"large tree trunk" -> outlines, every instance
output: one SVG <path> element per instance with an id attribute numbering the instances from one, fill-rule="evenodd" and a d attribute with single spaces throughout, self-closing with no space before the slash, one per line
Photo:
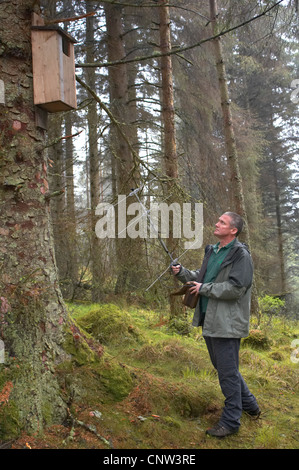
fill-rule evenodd
<path id="1" fill-rule="evenodd" d="M 94 99 L 88 106 L 88 140 L 89 162 L 90 205 L 90 232 L 92 284 L 92 299 L 94 303 L 102 300 L 103 282 L 103 269 L 101 263 L 101 241 L 96 237 L 95 230 L 96 221 L 95 210 L 100 201 L 100 168 L 97 131 L 98 127 L 97 103 Z M 88 62 L 94 62 L 94 52 L 95 48 L 94 35 L 94 17 L 86 17 L 86 57 Z M 87 78 L 87 84 L 92 90 L 96 90 L 96 77 L 95 68 L 90 68 L 86 70 Z M 94 12 L 94 3 L 88 0 L 86 3 L 86 13 Z"/>
<path id="2" fill-rule="evenodd" d="M 64 297 L 69 298 L 73 297 L 76 284 L 78 280 L 78 267 L 77 254 L 76 231 L 76 216 L 75 205 L 73 156 L 74 150 L 72 136 L 72 113 L 60 114 L 49 116 L 49 157 L 51 161 L 50 176 L 50 187 L 51 191 L 58 193 L 65 190 L 65 198 L 61 196 L 53 198 L 51 205 L 51 212 L 53 224 L 55 251 L 60 283 Z M 48 2 L 48 9 L 49 19 L 56 19 L 56 1 L 52 0 Z M 61 138 L 63 132 L 67 137 L 63 147 Z M 64 9 L 67 10 L 67 2 L 64 0 Z M 64 28 L 67 32 L 67 23 Z M 64 120 L 64 127 L 62 124 Z"/>
<path id="3" fill-rule="evenodd" d="M 287 283 L 285 271 L 285 266 L 283 246 L 284 246 L 283 233 L 282 221 L 281 212 L 281 198 L 278 178 L 277 169 L 277 163 L 276 158 L 273 154 L 272 159 L 272 166 L 274 189 L 275 205 L 275 209 L 277 224 L 277 232 L 278 254 L 278 262 L 280 270 L 280 278 L 279 282 L 280 288 L 279 290 L 280 294 L 285 294 L 287 291 Z"/>
<path id="4" fill-rule="evenodd" d="M 138 168 L 134 167 L 134 161 L 131 149 L 128 142 L 132 143 L 130 125 L 128 101 L 128 76 L 126 64 L 109 67 L 109 87 L 111 107 L 111 111 L 115 119 L 119 125 L 115 127 L 112 123 L 111 132 L 111 137 L 112 151 L 116 161 L 116 182 L 118 195 L 128 195 L 138 184 Z M 126 292 L 134 287 L 132 280 L 136 271 L 136 264 L 141 253 L 136 253 L 136 240 L 129 239 L 124 231 L 123 238 L 116 239 L 116 249 L 118 272 L 118 276 L 115 289 L 115 294 L 120 294 Z M 125 51 L 123 38 L 122 15 L 122 11 L 121 6 L 105 3 L 104 7 L 106 20 L 107 36 L 108 60 L 113 61 L 125 58 Z"/>
<path id="5" fill-rule="evenodd" d="M 67 260 L 66 267 L 67 268 L 66 275 L 66 279 L 67 283 L 66 288 L 66 293 L 69 298 L 73 298 L 76 285 L 78 281 L 78 261 L 77 242 L 76 219 L 75 196 L 74 173 L 74 145 L 71 137 L 72 133 L 72 116 L 70 112 L 65 117 L 65 131 L 67 138 L 65 144 L 65 156 L 66 196 L 66 255 Z"/>
<path id="6" fill-rule="evenodd" d="M 230 183 L 229 187 L 232 195 L 232 210 L 238 213 L 243 219 L 245 223 L 244 236 L 246 242 L 250 249 L 250 238 L 247 215 L 244 197 L 242 178 L 240 171 L 232 116 L 231 112 L 230 101 L 227 82 L 225 65 L 220 38 L 214 39 L 214 47 L 220 94 L 223 119 L 226 152 L 228 163 L 230 170 Z M 218 33 L 218 24 L 217 17 L 218 15 L 217 0 L 210 0 L 210 14 L 213 32 L 213 36 Z M 258 315 L 259 311 L 259 306 L 256 285 L 254 280 L 251 308 L 252 312 Z"/>
<path id="7" fill-rule="evenodd" d="M 221 105 L 223 117 L 223 122 L 225 138 L 226 153 L 230 171 L 230 187 L 232 198 L 232 203 L 235 211 L 245 219 L 247 219 L 245 207 L 242 182 L 242 178 L 240 172 L 233 123 L 226 74 L 225 64 L 222 51 L 221 38 L 214 39 L 214 47 L 219 86 L 221 101 Z M 218 15 L 217 0 L 210 0 L 210 13 L 213 32 L 213 36 L 218 33 L 218 24 L 217 17 Z"/>
<path id="8" fill-rule="evenodd" d="M 173 88 L 172 65 L 171 55 L 167 55 L 171 50 L 170 19 L 169 9 L 167 0 L 160 0 L 159 18 L 160 49 L 162 54 L 167 54 L 161 57 L 162 104 L 163 143 L 163 158 L 165 173 L 169 179 L 167 186 L 167 191 L 170 196 L 168 199 L 169 205 L 173 202 L 178 202 L 174 189 L 178 178 L 178 168 L 176 144 L 175 121 L 175 114 Z M 182 313 L 181 302 L 176 296 L 170 296 L 170 313 L 172 318 Z M 170 253 L 174 253 L 177 247 L 177 245 L 170 226 L 169 237 L 167 241 L 167 247 Z M 173 278 L 174 289 L 178 287 L 178 282 L 176 278 Z"/>
<path id="9" fill-rule="evenodd" d="M 67 291 L 68 298 L 74 298 L 75 290 L 78 280 L 78 261 L 76 219 L 75 194 L 74 171 L 74 147 L 73 140 L 71 136 L 73 127 L 73 113 L 66 113 L 65 118 L 65 132 L 67 137 L 65 141 L 65 161 L 66 183 L 66 210 L 67 222 L 66 226 L 67 232 L 67 279 L 69 287 Z M 64 10 L 69 12 L 69 16 L 75 16 L 75 13 L 71 7 L 71 2 L 68 0 L 64 0 L 63 3 Z M 65 23 L 64 28 L 67 32 L 68 28 L 68 23 Z"/>
<path id="10" fill-rule="evenodd" d="M 64 197 L 65 183 L 64 170 L 65 166 L 62 142 L 61 140 L 62 130 L 62 114 L 49 116 L 48 121 L 48 146 L 49 144 L 48 155 L 50 164 L 49 173 L 49 184 L 52 192 L 54 192 L 61 195 L 52 198 L 50 203 L 53 228 L 55 251 L 57 268 L 58 268 L 59 279 L 62 280 L 66 278 L 66 258 L 65 235 L 66 228 L 64 212 L 65 214 L 65 195 Z"/>
<path id="11" fill-rule="evenodd" d="M 161 57 L 162 94 L 162 117 L 164 133 L 164 158 L 166 174 L 171 179 L 178 179 L 178 170 L 176 146 L 175 127 L 175 115 L 173 89 L 172 66 L 171 55 L 165 55 Z M 160 18 L 159 24 L 160 38 L 160 49 L 162 54 L 168 54 L 171 50 L 170 21 L 169 6 L 168 8 L 166 0 L 160 0 L 159 16 Z"/>
<path id="12" fill-rule="evenodd" d="M 4 342 L 6 352 L 10 358 L 7 365 L 8 376 L 18 364 L 17 375 L 13 377 L 10 398 L 17 410 L 17 420 L 28 429 L 37 430 L 42 428 L 45 418 L 59 422 L 65 417 L 66 412 L 53 371 L 55 363 L 62 352 L 63 335 L 62 330 L 66 317 L 66 312 L 58 285 L 57 275 L 51 229 L 47 177 L 47 159 L 44 151 L 45 143 L 45 132 L 35 126 L 35 110 L 33 104 L 33 91 L 31 45 L 31 15 L 34 1 L 30 0 L 9 0 L 1 2 L 0 17 L 0 45 L 0 76 L 5 85 L 6 105 L 0 105 L 0 284 L 1 301 L 0 334 Z"/>

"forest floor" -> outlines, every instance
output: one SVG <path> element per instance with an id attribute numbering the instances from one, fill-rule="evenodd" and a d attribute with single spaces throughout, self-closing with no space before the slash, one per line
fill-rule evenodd
<path id="1" fill-rule="evenodd" d="M 65 425 L 56 425 L 46 428 L 42 436 L 24 434 L 12 442 L 10 448 L 15 449 L 231 449 L 299 449 L 298 414 L 299 410 L 298 389 L 299 364 L 294 342 L 299 336 L 298 322 L 294 322 L 281 317 L 263 318 L 257 328 L 255 318 L 252 319 L 252 330 L 249 339 L 242 341 L 240 353 L 240 370 L 251 390 L 256 397 L 262 411 L 260 419 L 253 420 L 243 412 L 240 429 L 237 434 L 220 440 L 208 436 L 205 431 L 218 421 L 224 403 L 216 374 L 210 362 L 200 329 L 194 328 L 187 334 L 178 334 L 169 323 L 168 314 L 135 306 L 108 304 L 82 304 L 68 304 L 70 314 L 77 324 L 103 345 L 104 349 L 99 360 L 82 354 L 58 372 L 59 379 L 69 406 L 69 418 Z"/>

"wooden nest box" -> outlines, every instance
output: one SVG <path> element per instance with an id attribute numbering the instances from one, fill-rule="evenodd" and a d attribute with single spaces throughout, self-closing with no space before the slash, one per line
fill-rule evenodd
<path id="1" fill-rule="evenodd" d="M 61 28 L 55 25 L 45 25 L 43 19 L 37 15 L 33 14 L 31 33 L 32 42 L 33 82 L 34 104 L 51 113 L 65 111 L 77 108 L 75 73 L 74 48 L 75 40 Z"/>

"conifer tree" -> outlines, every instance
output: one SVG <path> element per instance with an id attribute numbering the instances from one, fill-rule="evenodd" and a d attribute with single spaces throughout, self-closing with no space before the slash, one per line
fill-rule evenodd
<path id="1" fill-rule="evenodd" d="M 45 152 L 46 142 L 45 131 L 36 126 L 33 93 L 31 42 L 31 25 L 33 9 L 33 0 L 9 0 L 1 3 L 0 16 L 0 35 L 1 49 L 0 76 L 5 86 L 5 103 L 0 106 L 0 234 L 0 250 L 1 334 L 8 357 L 14 358 L 19 367 L 16 375 L 12 377 L 11 399 L 15 405 L 15 421 L 28 430 L 41 431 L 47 418 L 49 422 L 61 422 L 66 416 L 66 406 L 61 397 L 54 371 L 55 365 L 63 355 L 63 328 L 66 321 L 66 311 L 59 288 L 55 259 L 49 208 L 50 196 L 48 181 L 48 164 Z M 0 426 L 5 428 L 5 416 L 1 415 Z"/>

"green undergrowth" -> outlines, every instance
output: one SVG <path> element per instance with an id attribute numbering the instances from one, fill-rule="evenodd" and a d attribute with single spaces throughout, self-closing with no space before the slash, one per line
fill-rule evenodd
<path id="1" fill-rule="evenodd" d="M 244 413 L 239 433 L 224 440 L 216 440 L 207 436 L 205 430 L 217 422 L 221 414 L 223 399 L 216 373 L 211 364 L 200 329 L 194 328 L 186 335 L 176 333 L 168 321 L 168 314 L 136 307 L 136 306 L 109 304 L 68 304 L 69 312 L 80 329 L 103 346 L 101 357 L 93 361 L 80 364 L 73 360 L 61 374 L 67 382 L 66 393 L 72 396 L 71 411 L 96 426 L 98 431 L 114 448 L 267 448 L 298 448 L 299 434 L 295 424 L 298 420 L 298 363 L 294 351 L 294 341 L 298 336 L 298 324 L 280 318 L 263 317 L 258 326 L 253 318 L 250 336 L 242 341 L 240 353 L 240 370 L 259 403 L 262 410 L 261 420 L 254 421 Z M 101 414 L 101 420 L 89 414 L 94 408 Z"/>
<path id="2" fill-rule="evenodd" d="M 239 433 L 222 440 L 217 440 L 206 435 L 205 430 L 215 424 L 220 417 L 224 399 L 219 386 L 217 375 L 212 366 L 199 328 L 187 329 L 188 335 L 176 333 L 168 320 L 168 312 L 159 312 L 128 305 L 127 304 L 68 304 L 69 313 L 74 323 L 66 332 L 65 348 L 70 358 L 58 366 L 57 373 L 65 401 L 69 404 L 70 416 L 69 427 L 51 428 L 47 441 L 36 441 L 35 446 L 57 448 L 179 449 L 298 449 L 299 438 L 298 425 L 298 357 L 295 349 L 298 344 L 298 324 L 281 318 L 263 317 L 259 324 L 253 319 L 249 338 L 242 340 L 240 355 L 240 370 L 251 390 L 257 398 L 262 411 L 261 419 L 254 421 L 244 413 L 242 417 Z"/>

